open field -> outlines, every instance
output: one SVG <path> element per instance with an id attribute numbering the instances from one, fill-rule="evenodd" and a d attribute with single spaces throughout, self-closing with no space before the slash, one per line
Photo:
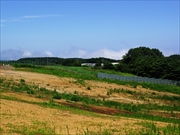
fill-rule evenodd
<path id="1" fill-rule="evenodd" d="M 39 69 L 31 69 L 27 68 L 16 70 L 12 68 L 6 69 L 1 68 L 0 75 L 0 80 L 1 88 L 0 92 L 1 102 L 1 126 L 0 130 L 2 134 L 35 134 L 33 135 L 42 134 L 180 134 L 180 96 L 178 92 L 164 91 L 159 91 L 155 89 L 143 88 L 140 84 L 135 87 L 127 84 L 125 85 L 99 80 L 87 79 L 83 78 L 69 77 L 68 74 L 64 75 L 59 75 L 51 74 L 50 70 L 47 74 L 38 73 L 29 71 Z"/>

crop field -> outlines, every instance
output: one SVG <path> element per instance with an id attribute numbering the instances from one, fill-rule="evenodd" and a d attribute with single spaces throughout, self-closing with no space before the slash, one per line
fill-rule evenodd
<path id="1" fill-rule="evenodd" d="M 9 134 L 16 135 L 67 135 L 117 135 L 145 135 L 180 135 L 180 86 L 173 86 L 147 83 L 129 82 L 114 81 L 106 79 L 101 79 L 97 78 L 97 73 L 102 72 L 111 73 L 108 71 L 97 69 L 92 69 L 88 67 L 74 67 L 52 66 L 39 66 L 25 67 L 19 66 L 14 68 L 10 66 L 5 67 L 1 65 L 0 74 L 0 89 L 1 109 L 0 134 L 5 135 Z M 126 75 L 125 73 L 119 73 L 116 73 Z"/>

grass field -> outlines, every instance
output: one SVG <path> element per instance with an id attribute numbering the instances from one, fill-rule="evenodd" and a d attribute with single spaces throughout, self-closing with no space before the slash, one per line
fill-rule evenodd
<path id="1" fill-rule="evenodd" d="M 140 85 L 144 88 L 165 92 L 169 92 L 177 94 L 180 94 L 180 87 L 178 86 L 167 85 L 161 84 L 148 83 L 134 82 L 129 82 L 116 80 L 104 79 L 98 79 L 97 76 L 98 72 L 102 72 L 110 74 L 117 74 L 127 76 L 134 76 L 131 74 L 123 73 L 114 71 L 90 68 L 91 67 L 75 67 L 57 66 L 49 66 L 41 67 L 43 66 L 38 66 L 35 68 L 28 68 L 28 71 L 42 73 L 46 74 L 50 74 L 62 77 L 70 77 L 81 80 L 93 80 L 104 81 L 106 82 L 119 84 L 126 85 L 130 85 L 134 87 L 136 87 L 139 85 Z M 20 69 L 21 71 L 21 68 Z"/>
<path id="2" fill-rule="evenodd" d="M 0 73 L 1 75 L 0 82 L 1 90 L 0 88 L 1 108 L 1 125 L 0 132 L 3 134 L 26 134 L 35 135 L 40 134 L 44 135 L 51 134 L 100 134 L 104 135 L 111 134 L 152 134 L 156 135 L 161 134 L 180 134 L 180 87 L 176 86 L 171 86 L 132 82 L 124 82 L 98 79 L 96 75 L 101 70 L 91 69 L 87 67 L 65 67 L 59 66 L 57 67 L 18 68 L 14 70 L 2 69 Z"/>

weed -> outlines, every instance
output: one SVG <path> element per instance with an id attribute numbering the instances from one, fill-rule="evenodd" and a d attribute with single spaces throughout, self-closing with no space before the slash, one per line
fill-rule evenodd
<path id="1" fill-rule="evenodd" d="M 137 84 L 136 83 L 133 87 L 133 88 L 137 88 Z"/>
<path id="2" fill-rule="evenodd" d="M 76 84 L 80 84 L 84 86 L 85 84 L 84 80 L 82 79 L 78 79 L 75 81 Z"/>
<path id="3" fill-rule="evenodd" d="M 49 105 L 54 105 L 55 103 L 54 99 L 52 98 L 50 98 L 49 101 Z"/>
<path id="4" fill-rule="evenodd" d="M 90 90 L 91 90 L 90 86 L 88 86 L 87 89 Z"/>
<path id="5" fill-rule="evenodd" d="M 107 95 L 109 98 L 111 94 L 110 91 L 107 91 Z"/>
<path id="6" fill-rule="evenodd" d="M 20 79 L 20 83 L 25 83 L 25 80 L 24 79 Z"/>
<path id="7" fill-rule="evenodd" d="M 55 134 L 55 130 L 49 126 L 46 122 L 42 122 L 35 120 L 37 121 L 32 121 L 32 124 L 28 125 L 19 125 L 15 124 L 17 125 L 12 125 L 12 128 L 9 130 L 12 132 L 23 134 L 32 135 L 44 135 Z"/>
<path id="8" fill-rule="evenodd" d="M 35 94 L 35 91 L 31 89 L 30 89 L 26 91 L 28 92 L 26 93 L 31 94 Z"/>
<path id="9" fill-rule="evenodd" d="M 166 127 L 162 128 L 163 133 L 166 134 L 170 134 L 179 135 L 180 133 L 180 122 L 179 124 L 175 125 L 177 124 L 168 124 Z"/>
<path id="10" fill-rule="evenodd" d="M 2 78 L 0 78 L 0 83 L 1 85 L 4 81 L 4 79 Z"/>
<path id="11" fill-rule="evenodd" d="M 4 131 L 2 127 L 0 127 L 0 133 L 4 133 L 2 132 Z"/>
<path id="12" fill-rule="evenodd" d="M 145 100 L 145 98 L 142 94 L 140 97 L 140 99 Z"/>
<path id="13" fill-rule="evenodd" d="M 70 135 L 69 130 L 69 128 L 67 124 L 66 127 L 68 135 Z"/>
<path id="14" fill-rule="evenodd" d="M 78 91 L 74 91 L 74 94 L 78 95 Z"/>
<path id="15" fill-rule="evenodd" d="M 180 101 L 180 97 L 178 96 L 172 96 L 166 95 L 160 96 L 162 95 L 158 95 L 156 96 L 150 97 L 153 98 L 164 100 L 175 101 Z"/>
<path id="16" fill-rule="evenodd" d="M 143 134 L 150 135 L 158 135 L 163 133 L 164 135 L 168 134 L 166 135 L 171 135 L 171 134 L 175 135 L 179 135 L 180 133 L 180 124 L 176 125 L 178 124 L 168 124 L 167 126 L 159 128 L 156 126 L 154 122 L 145 122 L 141 124 L 143 125 L 142 126 L 145 128 L 142 128 L 139 132 L 140 135 L 145 135 Z"/>
<path id="17" fill-rule="evenodd" d="M 60 93 L 57 92 L 55 88 L 54 91 L 52 93 L 52 97 L 55 99 L 61 99 L 61 97 Z"/>

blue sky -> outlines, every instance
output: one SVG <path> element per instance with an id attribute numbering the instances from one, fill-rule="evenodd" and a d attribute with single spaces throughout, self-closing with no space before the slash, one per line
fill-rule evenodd
<path id="1" fill-rule="evenodd" d="M 0 27 L 1 29 L 1 60 L 15 60 L 24 57 L 42 57 L 47 56 L 68 58 L 73 57 L 89 58 L 94 57 L 105 57 L 115 59 L 121 59 L 124 54 L 131 48 L 142 46 L 159 49 L 166 56 L 179 53 L 180 38 L 179 40 L 180 23 L 179 12 L 180 3 L 178 0 L 170 1 L 101 1 L 23 1 L 5 1 L 1 0 L 1 23 Z"/>

